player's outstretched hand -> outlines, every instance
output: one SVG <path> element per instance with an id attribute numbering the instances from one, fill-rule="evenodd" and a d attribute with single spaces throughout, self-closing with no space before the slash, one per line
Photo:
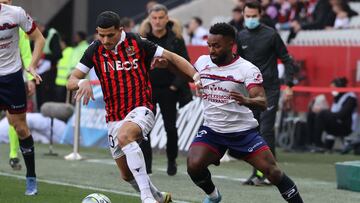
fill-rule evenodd
<path id="1" fill-rule="evenodd" d="M 202 86 L 200 74 L 197 72 L 193 75 L 194 85 L 195 83 L 196 96 L 197 96 L 201 97 L 202 96 L 203 86 Z"/>
<path id="2" fill-rule="evenodd" d="M 41 83 L 39 82 L 42 82 L 42 80 L 41 76 L 37 74 L 35 68 L 30 66 L 28 69 L 28 71 L 34 78 L 37 85 Z"/>
<path id="3" fill-rule="evenodd" d="M 168 60 L 164 58 L 158 57 L 154 57 L 151 63 L 151 70 L 155 68 L 155 67 L 158 68 L 167 68 L 168 66 Z"/>
<path id="4" fill-rule="evenodd" d="M 74 97 L 77 100 L 75 101 L 80 101 L 83 96 L 83 105 L 87 105 L 89 103 L 90 99 L 95 100 L 91 86 L 90 81 L 86 79 L 81 79 L 78 84 L 79 88 L 76 93 Z"/>
<path id="5" fill-rule="evenodd" d="M 248 102 L 248 97 L 246 97 L 242 94 L 238 92 L 231 91 L 230 94 L 231 99 L 233 99 L 240 105 L 244 105 L 248 103 L 247 100 Z"/>

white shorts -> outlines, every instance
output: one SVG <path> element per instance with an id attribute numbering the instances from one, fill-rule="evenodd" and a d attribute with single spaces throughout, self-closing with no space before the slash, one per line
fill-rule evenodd
<path id="1" fill-rule="evenodd" d="M 137 107 L 127 114 L 127 115 L 123 120 L 119 121 L 108 122 L 108 142 L 111 153 L 114 159 L 117 159 L 124 155 L 123 151 L 122 151 L 120 146 L 118 144 L 117 133 L 118 135 L 118 129 L 120 129 L 124 122 L 130 121 L 131 122 L 135 123 L 141 128 L 143 137 L 146 138 L 146 136 L 151 130 L 152 129 L 155 122 L 155 117 L 152 111 L 146 107 L 142 106 L 141 107 Z"/>

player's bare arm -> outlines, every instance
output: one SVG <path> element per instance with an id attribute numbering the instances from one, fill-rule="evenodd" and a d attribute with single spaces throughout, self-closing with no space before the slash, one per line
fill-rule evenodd
<path id="1" fill-rule="evenodd" d="M 34 48 L 31 62 L 28 68 L 28 71 L 31 73 L 35 80 L 36 84 L 39 84 L 42 80 L 42 79 L 36 72 L 36 68 L 41 57 L 43 48 L 45 44 L 45 40 L 43 36 L 38 28 L 36 28 L 29 36 L 30 40 L 33 40 L 34 42 Z"/>
<path id="2" fill-rule="evenodd" d="M 168 65 L 170 68 L 174 66 L 174 67 L 182 73 L 185 74 L 188 79 L 190 79 L 194 82 L 197 87 L 201 87 L 201 84 L 199 74 L 187 60 L 180 56 L 172 52 L 165 50 L 164 51 L 162 57 L 168 60 L 169 64 Z"/>
<path id="3" fill-rule="evenodd" d="M 263 87 L 260 85 L 256 85 L 249 90 L 249 97 L 246 97 L 242 94 L 238 92 L 233 92 L 235 91 L 230 92 L 230 94 L 231 98 L 237 101 L 239 105 L 244 105 L 250 108 L 258 108 L 262 110 L 266 110 L 267 103 L 265 95 L 265 91 Z"/>
<path id="4" fill-rule="evenodd" d="M 90 80 L 84 79 L 86 75 L 86 74 L 81 71 L 77 69 L 74 69 L 74 70 L 70 76 L 67 85 L 67 89 L 70 90 L 77 90 L 77 91 L 74 97 L 77 100 L 75 101 L 80 101 L 82 97 L 84 97 L 83 101 L 83 105 L 87 105 L 90 99 L 95 100 L 91 86 Z"/>

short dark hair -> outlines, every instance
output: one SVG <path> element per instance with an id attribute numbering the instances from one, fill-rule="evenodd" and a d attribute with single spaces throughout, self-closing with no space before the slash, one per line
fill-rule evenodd
<path id="1" fill-rule="evenodd" d="M 246 7 L 253 9 L 258 9 L 259 13 L 263 12 L 262 11 L 262 7 L 260 1 L 256 0 L 250 0 L 246 1 L 244 6 L 243 9 L 244 11 Z"/>
<path id="2" fill-rule="evenodd" d="M 203 23 L 201 18 L 196 16 L 192 18 L 197 22 L 197 24 L 201 26 L 202 24 Z"/>
<path id="3" fill-rule="evenodd" d="M 98 15 L 98 16 L 96 20 L 96 26 L 104 29 L 109 28 L 113 26 L 117 29 L 120 27 L 120 18 L 118 14 L 114 12 L 110 11 L 105 11 Z"/>
<path id="4" fill-rule="evenodd" d="M 76 33 L 79 37 L 81 40 L 85 40 L 86 38 L 86 33 L 82 31 L 77 31 Z"/>
<path id="5" fill-rule="evenodd" d="M 236 31 L 235 31 L 234 27 L 226 23 L 222 22 L 221 23 L 217 23 L 211 26 L 209 33 L 212 34 L 217 35 L 221 35 L 225 36 L 230 37 L 230 38 L 235 40 L 236 35 Z"/>
<path id="6" fill-rule="evenodd" d="M 130 18 L 128 17 L 124 17 L 120 19 L 120 26 L 123 27 L 130 27 L 131 26 L 131 22 L 134 21 Z"/>
<path id="7" fill-rule="evenodd" d="M 339 77 L 335 78 L 332 82 L 336 87 L 346 87 L 348 82 L 347 78 L 345 77 Z"/>

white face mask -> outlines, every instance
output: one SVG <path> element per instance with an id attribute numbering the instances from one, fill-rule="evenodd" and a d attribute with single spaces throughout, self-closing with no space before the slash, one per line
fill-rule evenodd
<path id="1" fill-rule="evenodd" d="M 331 94 L 335 97 L 339 95 L 339 92 L 335 91 L 332 91 Z"/>

